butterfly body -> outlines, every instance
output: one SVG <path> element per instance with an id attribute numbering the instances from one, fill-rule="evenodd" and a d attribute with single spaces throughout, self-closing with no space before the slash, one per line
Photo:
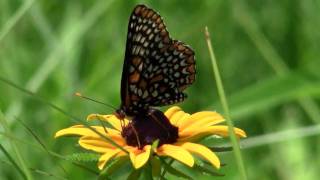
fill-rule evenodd
<path id="1" fill-rule="evenodd" d="M 143 5 L 137 5 L 134 9 L 129 19 L 126 49 L 121 82 L 121 103 L 120 108 L 114 113 L 120 118 L 127 116 L 134 117 L 143 114 L 154 112 L 151 107 L 155 107 L 174 104 L 182 101 L 187 97 L 183 90 L 193 83 L 195 79 L 195 64 L 194 51 L 184 43 L 177 40 L 172 40 L 160 15 L 153 10 Z"/>

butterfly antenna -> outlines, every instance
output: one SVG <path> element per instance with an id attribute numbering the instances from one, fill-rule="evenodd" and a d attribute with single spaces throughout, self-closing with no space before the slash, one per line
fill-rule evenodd
<path id="1" fill-rule="evenodd" d="M 87 100 L 92 101 L 96 103 L 104 105 L 114 110 L 118 109 L 116 108 L 115 107 L 111 105 L 97 100 L 90 98 L 86 96 L 84 96 L 80 93 L 78 92 L 77 91 L 74 95 Z"/>

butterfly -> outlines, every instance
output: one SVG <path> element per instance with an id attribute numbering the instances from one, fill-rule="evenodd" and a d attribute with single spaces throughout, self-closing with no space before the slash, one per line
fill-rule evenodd
<path id="1" fill-rule="evenodd" d="M 171 39 L 162 18 L 158 13 L 144 5 L 137 5 L 134 9 L 129 20 L 127 37 L 125 54 L 121 82 L 121 106 L 114 112 L 121 120 L 126 116 L 135 117 L 142 114 L 156 114 L 152 107 L 162 106 L 174 104 L 183 101 L 187 96 L 183 91 L 195 81 L 195 54 L 191 47 L 180 41 Z"/>

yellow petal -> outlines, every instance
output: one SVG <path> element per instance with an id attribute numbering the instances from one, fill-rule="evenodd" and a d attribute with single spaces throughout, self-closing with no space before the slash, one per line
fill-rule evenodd
<path id="1" fill-rule="evenodd" d="M 70 136 L 74 135 L 81 136 L 87 135 L 98 136 L 95 132 L 83 126 L 79 125 L 75 126 L 73 126 L 69 128 L 67 128 L 60 130 L 55 134 L 55 138 L 63 136 Z"/>
<path id="2" fill-rule="evenodd" d="M 144 147 L 143 150 L 136 149 L 132 151 L 130 151 L 130 159 L 135 169 L 138 169 L 144 165 L 148 160 L 150 156 L 151 151 L 151 147 L 152 146 L 148 145 Z"/>
<path id="3" fill-rule="evenodd" d="M 55 138 L 63 136 L 77 135 L 78 136 L 85 136 L 100 137 L 100 135 L 88 128 L 84 126 L 80 125 L 75 125 L 77 126 L 72 126 L 72 127 L 60 130 L 55 134 Z M 100 126 L 90 126 L 93 128 L 103 135 L 119 135 L 119 132 L 109 128 L 105 128 Z"/>
<path id="4" fill-rule="evenodd" d="M 186 130 L 182 132 L 179 132 L 179 141 L 190 141 L 190 139 L 195 139 L 210 135 L 218 135 L 223 137 L 227 137 L 228 135 L 228 126 L 222 125 L 218 125 L 214 126 L 206 127 L 203 128 L 199 127 Z M 242 138 L 246 137 L 246 133 L 241 129 L 237 128 L 234 128 L 234 131 L 236 135 L 238 138 Z"/>
<path id="5" fill-rule="evenodd" d="M 111 150 L 106 152 L 99 158 L 98 167 L 101 171 L 102 170 L 106 163 L 111 159 L 116 156 L 117 152 L 118 154 L 120 150 Z"/>
<path id="6" fill-rule="evenodd" d="M 113 128 L 117 129 L 119 131 L 123 130 L 122 129 L 121 125 L 121 120 L 119 119 L 114 115 L 105 115 L 95 114 L 91 114 L 87 116 L 87 120 L 96 120 L 96 119 L 105 121 L 109 123 L 113 126 Z M 127 119 L 123 119 L 125 120 L 122 120 L 124 123 L 125 124 L 129 123 Z"/>
<path id="7" fill-rule="evenodd" d="M 116 147 L 110 143 L 105 140 L 101 138 L 92 137 L 84 136 L 80 138 L 79 143 L 82 147 L 86 149 L 95 151 L 101 153 L 103 153 L 111 149 L 115 149 Z M 112 140 L 116 143 L 121 146 L 125 145 L 125 142 L 123 141 L 117 141 L 114 137 Z"/>
<path id="8" fill-rule="evenodd" d="M 190 167 L 193 167 L 194 163 L 194 159 L 190 153 L 188 151 L 181 147 L 173 145 L 167 144 L 165 144 L 163 145 L 157 149 L 156 148 L 156 153 L 160 156 L 169 156 L 181 162 Z"/>
<path id="9" fill-rule="evenodd" d="M 179 126 L 179 129 L 184 130 L 195 127 L 199 127 L 204 128 L 202 127 L 211 126 L 220 123 L 224 121 L 224 119 L 219 113 L 208 111 L 204 111 L 200 112 L 193 114 L 183 121 L 182 120 Z"/>
<path id="10" fill-rule="evenodd" d="M 179 111 L 182 111 L 180 107 L 176 106 L 174 106 L 170 108 L 164 113 L 167 118 L 170 119 L 171 119 L 172 115 Z"/>
<path id="11" fill-rule="evenodd" d="M 185 111 L 178 111 L 172 115 L 170 119 L 169 119 L 172 124 L 179 127 L 179 123 L 183 120 L 187 118 L 189 116 L 191 116 L 189 114 L 184 112 Z"/>
<path id="12" fill-rule="evenodd" d="M 180 127 L 183 122 L 190 117 L 190 114 L 186 113 L 182 114 L 184 115 L 178 116 L 174 116 L 177 118 L 172 118 L 171 123 L 179 128 L 179 130 L 183 129 Z"/>
<path id="13" fill-rule="evenodd" d="M 170 120 L 171 124 L 176 125 L 174 126 L 178 126 L 178 123 L 183 120 L 188 116 L 189 116 L 189 114 L 184 112 L 185 111 L 182 111 L 180 107 L 176 106 L 175 106 L 173 107 L 172 107 L 165 112 L 166 117 Z"/>
<path id="14" fill-rule="evenodd" d="M 216 154 L 206 147 L 202 145 L 188 142 L 181 144 L 181 147 L 185 148 L 187 150 L 192 153 L 196 154 L 209 161 L 212 165 L 218 169 L 220 168 L 220 161 Z"/>

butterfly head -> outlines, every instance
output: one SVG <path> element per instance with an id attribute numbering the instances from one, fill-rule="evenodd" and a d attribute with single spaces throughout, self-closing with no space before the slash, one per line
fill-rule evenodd
<path id="1" fill-rule="evenodd" d="M 117 109 L 114 113 L 114 114 L 118 119 L 123 120 L 126 116 L 126 115 L 125 111 L 121 108 Z"/>

